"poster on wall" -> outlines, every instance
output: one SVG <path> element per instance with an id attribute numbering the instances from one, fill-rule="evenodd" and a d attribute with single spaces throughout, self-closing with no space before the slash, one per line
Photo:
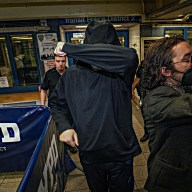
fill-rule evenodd
<path id="1" fill-rule="evenodd" d="M 45 73 L 50 69 L 54 68 L 55 67 L 54 62 L 54 60 L 45 60 L 44 63 L 44 67 Z"/>
<path id="2" fill-rule="evenodd" d="M 0 77 L 0 88 L 5 87 L 9 87 L 8 80 L 6 76 L 2 76 L 4 77 Z"/>
<path id="3" fill-rule="evenodd" d="M 57 34 L 55 33 L 46 33 L 44 34 L 37 34 L 38 48 L 39 48 L 40 60 L 42 61 L 49 60 L 53 60 L 54 58 L 54 50 L 56 46 L 58 40 L 57 39 Z"/>

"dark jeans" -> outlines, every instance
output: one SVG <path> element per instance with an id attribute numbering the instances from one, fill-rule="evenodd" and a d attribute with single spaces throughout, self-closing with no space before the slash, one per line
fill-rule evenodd
<path id="1" fill-rule="evenodd" d="M 133 166 L 133 161 L 132 160 L 128 162 L 118 162 L 106 163 L 90 164 L 86 164 L 81 162 L 85 173 L 88 185 L 91 191 L 92 192 L 133 192 L 134 188 Z"/>

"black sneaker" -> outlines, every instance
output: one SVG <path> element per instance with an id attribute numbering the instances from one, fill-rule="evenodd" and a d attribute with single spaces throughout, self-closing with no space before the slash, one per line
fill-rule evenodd
<path id="1" fill-rule="evenodd" d="M 144 142 L 148 140 L 149 139 L 149 135 L 148 134 L 144 134 L 144 135 L 145 136 L 141 137 L 140 142 Z"/>

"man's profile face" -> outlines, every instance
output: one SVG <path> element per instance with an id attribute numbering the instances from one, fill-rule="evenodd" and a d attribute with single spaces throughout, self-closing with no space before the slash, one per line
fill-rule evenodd
<path id="1" fill-rule="evenodd" d="M 59 56 L 55 56 L 54 60 L 56 69 L 61 72 L 65 70 L 66 62 L 66 56 L 61 57 Z"/>
<path id="2" fill-rule="evenodd" d="M 175 45 L 172 49 L 174 53 L 175 56 L 173 58 L 173 64 L 176 72 L 177 71 L 182 72 L 184 73 L 191 68 L 192 68 L 191 58 L 192 56 L 192 48 L 189 43 L 185 42 L 180 42 L 179 44 Z M 181 73 L 175 72 L 171 75 L 175 78 L 180 81 L 182 80 L 183 74 Z"/>

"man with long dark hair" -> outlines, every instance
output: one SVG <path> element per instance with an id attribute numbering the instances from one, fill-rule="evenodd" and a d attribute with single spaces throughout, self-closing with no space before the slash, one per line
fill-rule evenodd
<path id="1" fill-rule="evenodd" d="M 159 40 L 152 44 L 148 50 L 143 63 L 144 67 L 144 71 L 142 75 L 142 86 L 150 92 L 146 95 L 144 95 L 143 106 L 144 116 L 149 135 L 149 142 L 150 154 L 148 160 L 148 176 L 145 187 L 150 192 L 191 192 L 192 164 L 192 102 L 192 93 L 186 93 L 185 88 L 192 85 L 192 62 L 191 64 L 192 50 L 191 45 L 179 36 L 174 36 L 172 37 L 167 37 Z"/>

